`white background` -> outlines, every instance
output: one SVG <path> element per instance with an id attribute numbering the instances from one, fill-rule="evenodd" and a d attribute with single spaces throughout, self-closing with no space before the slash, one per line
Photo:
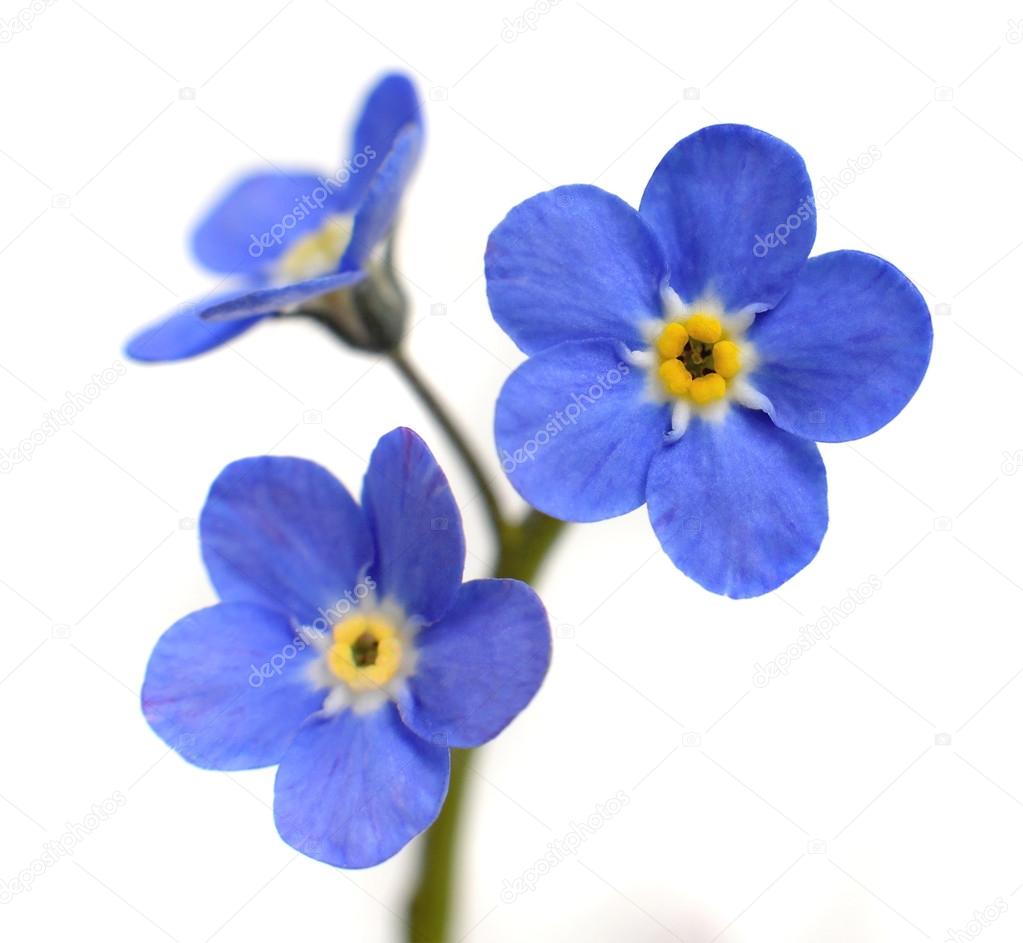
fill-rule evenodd
<path id="1" fill-rule="evenodd" d="M 536 701 L 497 743 L 475 758 L 458 934 L 471 942 L 537 940 L 835 941 L 1018 940 L 1023 929 L 1023 765 L 1020 761 L 1023 643 L 1020 637 L 1023 342 L 1017 287 L 1023 195 L 1023 133 L 1017 99 L 1023 72 L 1023 4 L 803 0 L 708 4 L 589 0 L 429 3 L 251 0 L 237 3 L 56 0 L 0 47 L 0 447 L 14 451 L 61 403 L 119 360 L 122 341 L 141 324 L 213 285 L 188 257 L 186 232 L 207 203 L 237 172 L 266 165 L 336 167 L 358 94 L 383 69 L 411 69 L 426 100 L 429 148 L 407 205 L 400 262 L 415 289 L 410 351 L 460 411 L 495 474 L 490 431 L 495 393 L 521 356 L 488 317 L 481 267 L 486 235 L 516 201 L 556 184 L 593 181 L 635 203 L 658 158 L 681 136 L 717 120 L 750 122 L 791 142 L 805 157 L 818 190 L 873 146 L 881 156 L 822 205 L 817 252 L 851 246 L 887 256 L 917 282 L 935 313 L 935 356 L 920 393 L 894 423 L 864 442 L 824 447 L 830 485 L 831 526 L 817 560 L 778 592 L 742 604 L 710 595 L 678 573 L 660 551 L 643 512 L 574 530 L 560 546 L 541 586 L 557 631 L 552 672 Z M 316 458 L 356 489 L 377 435 L 403 423 L 422 431 L 450 473 L 468 524 L 471 575 L 484 574 L 491 549 L 479 504 L 443 439 L 384 363 L 339 348 L 312 326 L 269 324 L 192 363 L 134 366 L 0 481 L 0 878 L 9 881 L 106 798 L 123 796 L 121 807 L 0 909 L 3 938 L 45 942 L 89 934 L 126 941 L 396 940 L 417 846 L 370 872 L 340 872 L 292 853 L 271 824 L 272 770 L 229 775 L 191 769 L 148 730 L 137 702 L 147 656 L 160 633 L 180 615 L 214 601 L 199 559 L 194 523 L 210 481 L 229 459 L 267 452 Z M 511 904 L 500 892 L 621 789 L 629 802 Z M 753 677 L 831 607 L 852 611 L 764 688 Z M 881 588 L 853 606 L 849 591 L 875 577 Z M 0 17 L 14 18 L 29 0 L 3 0 Z M 999 916 L 990 926 L 969 922 L 987 906 Z"/>

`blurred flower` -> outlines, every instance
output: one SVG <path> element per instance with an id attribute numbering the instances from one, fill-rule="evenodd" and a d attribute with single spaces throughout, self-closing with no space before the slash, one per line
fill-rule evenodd
<path id="1" fill-rule="evenodd" d="M 192 357 L 229 341 L 268 316 L 300 312 L 326 321 L 353 344 L 382 350 L 396 342 L 401 326 L 389 310 L 386 324 L 365 324 L 357 302 L 368 293 L 392 295 L 390 264 L 385 248 L 405 190 L 418 161 L 423 135 L 420 107 L 413 84 L 402 74 L 385 76 L 369 93 L 355 127 L 350 155 L 336 173 L 325 175 L 303 170 L 260 172 L 240 180 L 212 208 L 193 235 L 192 248 L 198 261 L 230 285 L 178 310 L 141 331 L 128 342 L 125 353 L 139 361 L 169 361 Z"/>
<path id="2" fill-rule="evenodd" d="M 262 456 L 231 463 L 214 482 L 199 522 L 203 559 L 222 602 L 181 619 L 160 638 L 150 659 L 142 694 L 143 711 L 153 730 L 188 761 L 208 769 L 239 770 L 278 764 L 273 813 L 282 838 L 302 853 L 340 867 L 368 867 L 389 858 L 436 819 L 447 792 L 450 747 L 474 747 L 494 737 L 532 700 L 550 663 L 550 634 L 546 612 L 529 585 L 513 580 L 487 579 L 462 583 L 465 546 L 459 513 L 447 481 L 429 450 L 413 431 L 398 428 L 381 439 L 370 460 L 360 506 L 331 474 L 311 461 Z"/>
<path id="3" fill-rule="evenodd" d="M 899 413 L 919 386 L 929 360 L 933 333 L 926 303 L 909 280 L 885 260 L 855 250 L 828 253 L 807 261 L 816 233 L 816 210 L 804 162 L 790 146 L 766 133 L 738 124 L 705 128 L 675 144 L 656 168 L 637 210 L 594 186 L 566 186 L 535 196 L 513 209 L 491 235 L 486 256 L 488 296 L 495 319 L 530 358 L 509 377 L 497 403 L 496 438 L 505 469 L 517 490 L 539 510 L 566 520 L 591 521 L 614 517 L 646 504 L 656 535 L 674 564 L 708 590 L 735 597 L 757 596 L 779 586 L 815 557 L 828 524 L 826 476 L 816 441 L 846 441 L 873 433 Z"/>

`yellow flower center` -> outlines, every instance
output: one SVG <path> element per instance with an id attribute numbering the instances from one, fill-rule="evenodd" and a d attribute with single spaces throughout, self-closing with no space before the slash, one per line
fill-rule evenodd
<path id="1" fill-rule="evenodd" d="M 697 313 L 687 318 L 684 322 L 674 321 L 667 324 L 656 339 L 654 347 L 659 358 L 658 374 L 666 392 L 677 398 L 690 400 L 700 406 L 723 398 L 727 393 L 729 383 L 741 370 L 740 347 L 729 339 L 719 320 L 713 316 Z"/>
<path id="2" fill-rule="evenodd" d="M 278 262 L 278 275 L 282 282 L 297 282 L 327 274 L 335 270 L 351 236 L 351 217 L 342 215 L 331 215 L 319 229 L 297 239 Z"/>
<path id="3" fill-rule="evenodd" d="M 367 615 L 355 614 L 343 620 L 332 628 L 333 641 L 326 655 L 327 665 L 332 673 L 354 691 L 366 691 L 381 688 L 397 674 L 402 660 L 402 644 L 397 628 L 388 620 L 378 615 Z"/>

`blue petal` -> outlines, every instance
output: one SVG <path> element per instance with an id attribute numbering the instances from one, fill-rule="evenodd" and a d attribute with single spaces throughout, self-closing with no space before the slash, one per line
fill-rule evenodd
<path id="1" fill-rule="evenodd" d="M 931 355 L 933 333 L 928 307 L 916 287 L 896 268 L 877 256 L 850 250 L 825 254 L 810 260 L 791 291 L 776 308 L 757 317 L 749 335 L 756 348 L 759 364 L 750 381 L 772 401 L 775 423 L 790 432 L 819 441 L 845 441 L 868 435 L 885 425 L 901 411 L 921 383 Z"/>
<path id="2" fill-rule="evenodd" d="M 771 135 L 743 125 L 718 125 L 702 129 L 678 142 L 664 157 L 649 180 L 639 210 L 665 246 L 672 285 L 686 302 L 706 294 L 713 294 L 731 312 L 753 304 L 774 305 L 790 287 L 809 254 L 817 230 L 811 183 L 802 159 L 793 148 Z"/>
<path id="3" fill-rule="evenodd" d="M 151 324 L 134 335 L 125 346 L 125 354 L 134 360 L 144 362 L 161 362 L 187 359 L 227 343 L 263 319 L 263 315 L 234 320 L 223 323 L 210 323 L 203 319 L 203 313 L 211 307 L 250 292 L 252 288 L 247 288 L 242 292 L 229 292 L 212 296 L 204 302 L 187 304 L 170 315 Z"/>
<path id="4" fill-rule="evenodd" d="M 366 277 L 362 271 L 341 271 L 284 286 L 258 289 L 218 304 L 207 307 L 203 313 L 203 317 L 212 321 L 233 320 L 281 310 L 308 300 L 353 285 Z"/>
<path id="5" fill-rule="evenodd" d="M 348 710 L 331 718 L 313 717 L 302 727 L 280 764 L 275 784 L 274 817 L 280 836 L 300 853 L 338 867 L 361 868 L 373 866 L 392 856 L 436 819 L 447 791 L 450 763 L 448 748 L 421 740 L 403 724 L 393 703 L 388 703 L 374 712 L 360 715 Z"/>
<path id="6" fill-rule="evenodd" d="M 451 605 L 460 587 L 465 557 L 465 544 L 460 513 L 446 478 L 424 441 L 410 429 L 398 428 L 381 438 L 372 455 L 363 485 L 362 504 L 373 535 L 376 553 L 372 571 L 378 597 L 394 597 L 408 613 L 432 621 L 443 615 Z"/>
<path id="7" fill-rule="evenodd" d="M 387 236 L 395 222 L 405 190 L 416 167 L 421 149 L 423 133 L 421 127 L 409 124 L 397 137 L 391 150 L 384 158 L 378 171 L 374 174 L 354 215 L 351 237 L 339 266 L 342 271 L 361 269 L 366 265 L 375 247 Z"/>
<path id="8" fill-rule="evenodd" d="M 454 607 L 439 622 L 422 630 L 416 638 L 418 657 L 415 673 L 408 683 L 399 703 L 402 718 L 413 731 L 431 742 L 443 742 L 453 747 L 475 747 L 495 737 L 526 707 L 540 687 L 550 662 L 550 633 L 547 615 L 538 597 L 527 584 L 514 580 L 487 579 L 469 582 L 462 587 Z"/>
<path id="9" fill-rule="evenodd" d="M 647 400 L 645 371 L 625 362 L 612 340 L 566 342 L 536 354 L 517 369 L 505 383 L 496 405 L 495 434 L 502 465 L 511 483 L 531 505 L 562 520 L 597 521 L 625 513 L 643 504 L 648 466 L 654 453 L 659 450 L 668 427 L 668 407 Z"/>
<path id="10" fill-rule="evenodd" d="M 414 85 L 405 74 L 391 73 L 383 77 L 369 93 L 354 132 L 350 162 L 353 172 L 348 183 L 353 202 L 361 202 L 372 178 L 377 161 L 383 160 L 393 150 L 398 134 L 411 125 L 422 130 L 422 114 Z M 359 169 L 360 155 L 370 162 L 365 171 Z"/>
<path id="11" fill-rule="evenodd" d="M 562 187 L 533 197 L 515 207 L 491 234 L 486 251 L 487 293 L 494 318 L 524 352 L 531 354 L 564 341 L 613 336 L 635 350 L 644 345 L 637 322 L 661 315 L 660 287 L 667 273 L 662 251 L 640 214 L 622 200 L 594 186 L 575 185 Z"/>
<path id="12" fill-rule="evenodd" d="M 650 519 L 662 547 L 677 567 L 708 590 L 735 598 L 755 597 L 776 588 L 805 566 L 817 553 L 828 523 L 826 475 L 819 451 L 814 444 L 778 429 L 764 413 L 733 406 L 721 422 L 694 420 L 681 440 L 662 449 L 652 462 L 646 490 Z"/>
<path id="13" fill-rule="evenodd" d="M 184 617 L 163 634 L 150 657 L 142 692 L 143 712 L 156 733 L 188 761 L 204 768 L 230 770 L 258 768 L 278 763 L 303 721 L 323 704 L 323 692 L 317 692 L 307 677 L 310 660 L 316 653 L 297 637 L 286 614 L 249 603 L 219 604 Z"/>
<path id="14" fill-rule="evenodd" d="M 332 179 L 306 171 L 259 173 L 246 177 L 220 198 L 193 234 L 192 247 L 198 262 L 219 273 L 252 273 L 265 270 L 286 252 L 295 239 L 322 226 L 330 214 L 344 209 L 340 186 Z"/>
<path id="15" fill-rule="evenodd" d="M 228 465 L 213 483 L 199 522 L 203 558 L 214 586 L 224 601 L 250 601 L 284 610 L 305 626 L 326 630 L 366 594 L 358 591 L 372 557 L 372 544 L 363 514 L 343 485 L 321 466 L 303 459 L 265 456 L 240 460 Z"/>

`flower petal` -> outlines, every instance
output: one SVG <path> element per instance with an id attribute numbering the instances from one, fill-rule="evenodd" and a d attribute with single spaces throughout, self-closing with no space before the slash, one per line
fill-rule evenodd
<path id="1" fill-rule="evenodd" d="M 641 200 L 640 212 L 659 237 L 667 255 L 672 286 L 686 302 L 710 293 L 731 312 L 753 304 L 774 305 L 788 290 L 810 252 L 817 230 L 811 183 L 801 156 L 786 143 L 768 134 L 743 125 L 718 125 L 705 128 L 681 140 L 667 153 L 653 173 Z"/>
<path id="2" fill-rule="evenodd" d="M 263 316 L 247 317 L 224 323 L 210 323 L 203 319 L 203 313 L 209 308 L 249 293 L 252 289 L 248 287 L 242 290 L 213 295 L 204 302 L 190 303 L 142 329 L 126 343 L 125 352 L 128 357 L 141 362 L 163 362 L 187 359 L 225 344 L 262 320 Z"/>
<path id="3" fill-rule="evenodd" d="M 192 239 L 193 252 L 200 263 L 215 272 L 231 274 L 262 272 L 284 254 L 295 239 L 323 225 L 329 215 L 341 210 L 340 187 L 327 177 L 306 171 L 256 173 L 241 180 L 221 197 L 194 232 Z"/>
<path id="4" fill-rule="evenodd" d="M 647 471 L 651 458 L 662 445 L 669 421 L 667 406 L 651 402 L 646 395 L 647 380 L 644 371 L 627 363 L 611 340 L 566 342 L 532 356 L 507 379 L 496 405 L 495 434 L 503 468 L 513 486 L 532 506 L 563 520 L 596 521 L 626 513 L 643 504 Z"/>
<path id="5" fill-rule="evenodd" d="M 551 642 L 548 618 L 540 600 L 527 584 L 514 580 L 487 579 L 468 582 L 462 588 L 453 608 L 437 623 L 422 630 L 416 637 L 418 657 L 415 674 L 411 677 L 399 702 L 402 718 L 413 731 L 431 742 L 444 742 L 453 747 L 475 747 L 495 737 L 526 707 L 538 690 L 549 666 Z"/>
<path id="6" fill-rule="evenodd" d="M 275 783 L 274 818 L 281 837 L 300 853 L 338 867 L 361 868 L 373 866 L 392 856 L 436 819 L 446 795 L 450 765 L 448 748 L 421 740 L 403 724 L 393 703 L 388 703 L 374 712 L 360 715 L 349 710 L 332 717 L 311 717 L 299 732 L 280 764 Z"/>
<path id="7" fill-rule="evenodd" d="M 719 423 L 696 418 L 679 441 L 662 449 L 653 459 L 647 484 L 647 500 L 651 523 L 664 550 L 679 569 L 708 590 L 735 598 L 755 597 L 776 588 L 805 566 L 816 555 L 828 524 L 827 487 L 823 462 L 816 445 L 778 429 L 764 413 L 733 406 Z"/>
<path id="8" fill-rule="evenodd" d="M 303 459 L 265 456 L 240 460 L 228 465 L 213 483 L 199 522 L 203 558 L 214 586 L 224 601 L 248 601 L 282 609 L 305 626 L 327 629 L 340 609 L 342 615 L 350 609 L 372 557 L 372 543 L 362 512 L 344 486 L 321 466 Z"/>
<path id="9" fill-rule="evenodd" d="M 465 543 L 460 513 L 446 478 L 429 449 L 420 437 L 410 429 L 399 427 L 381 438 L 372 455 L 363 485 L 362 503 L 374 539 L 376 557 L 371 571 L 380 597 L 394 597 L 409 614 L 434 622 L 449 609 L 460 587 L 465 558 Z"/>
<path id="10" fill-rule="evenodd" d="M 350 163 L 353 171 L 347 183 L 350 199 L 353 205 L 362 201 L 378 166 L 377 162 L 382 161 L 390 154 L 400 133 L 410 125 L 422 130 L 421 108 L 415 88 L 408 76 L 400 73 L 390 73 L 381 78 L 369 93 L 354 132 Z M 370 162 L 365 169 L 359 169 L 359 155 Z"/>
<path id="11" fill-rule="evenodd" d="M 485 258 L 488 298 L 495 320 L 525 353 L 532 354 L 564 341 L 612 337 L 635 349 L 645 346 L 637 324 L 642 320 L 661 316 L 660 287 L 667 273 L 663 256 L 653 234 L 636 211 L 619 198 L 591 185 L 564 186 L 535 196 L 513 208 L 490 236 Z"/>
<path id="12" fill-rule="evenodd" d="M 341 270 L 361 269 L 366 265 L 374 249 L 385 239 L 394 224 L 406 188 L 417 165 L 422 146 L 423 132 L 418 125 L 409 125 L 398 134 L 391 150 L 384 158 L 378 171 L 374 174 L 354 215 L 351 237 L 339 266 Z"/>
<path id="13" fill-rule="evenodd" d="M 197 611 L 180 620 L 161 636 L 150 657 L 142 692 L 143 712 L 154 731 L 186 760 L 204 768 L 230 770 L 258 768 L 278 763 L 306 717 L 320 708 L 324 696 L 310 682 L 306 671 L 315 652 L 297 637 L 286 613 L 247 603 L 227 603 Z"/>
<path id="14" fill-rule="evenodd" d="M 360 271 L 342 271 L 278 287 L 261 288 L 208 307 L 203 312 L 203 318 L 213 321 L 234 320 L 282 310 L 315 297 L 354 285 L 366 276 Z"/>
<path id="15" fill-rule="evenodd" d="M 758 316 L 748 336 L 755 343 L 759 364 L 750 381 L 772 402 L 775 423 L 790 432 L 819 441 L 845 441 L 868 435 L 885 425 L 902 410 L 921 383 L 930 358 L 933 332 L 928 306 L 912 282 L 888 262 L 870 254 L 850 250 L 829 253 L 810 260 L 790 292 L 775 309 Z"/>

